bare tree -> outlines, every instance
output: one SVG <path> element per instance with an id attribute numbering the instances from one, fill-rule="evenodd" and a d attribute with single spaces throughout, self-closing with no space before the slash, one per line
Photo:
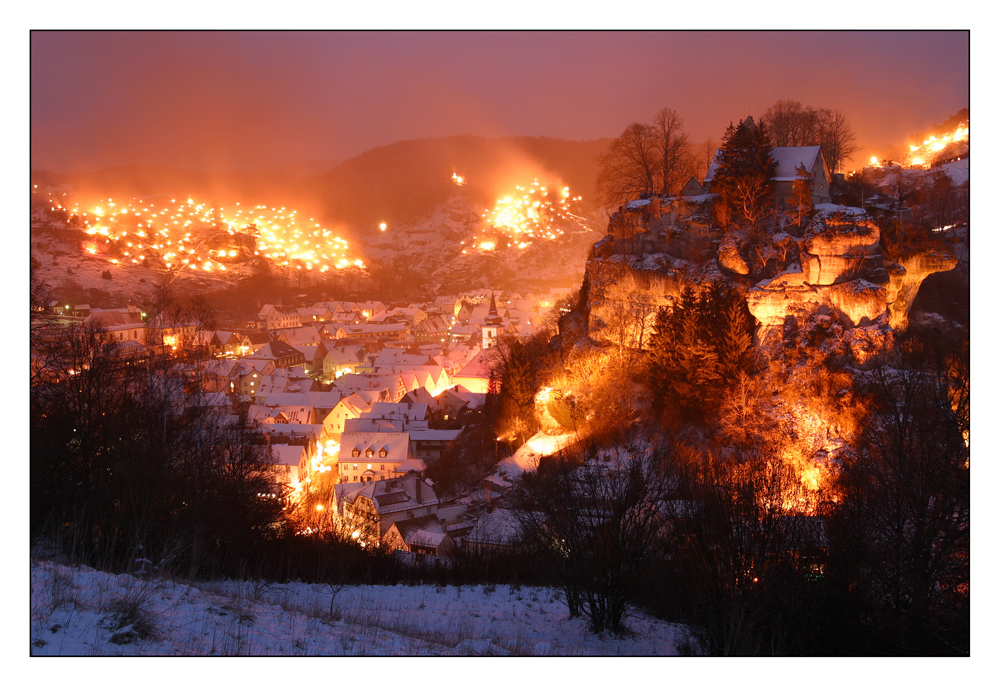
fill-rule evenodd
<path id="1" fill-rule="evenodd" d="M 608 462 L 599 461 L 596 449 L 591 452 L 591 460 L 583 463 L 562 454 L 533 474 L 525 475 L 522 502 L 516 512 L 528 540 L 534 543 L 536 552 L 552 567 L 564 590 L 571 615 L 583 614 L 589 619 L 591 632 L 625 632 L 624 616 L 630 595 L 638 579 L 660 549 L 660 539 L 663 533 L 661 504 L 667 493 L 668 480 L 659 468 L 660 456 L 650 456 L 639 447 L 631 446 L 607 453 Z"/>
<path id="2" fill-rule="evenodd" d="M 818 112 L 817 133 L 817 143 L 821 146 L 824 158 L 832 171 L 840 172 L 844 162 L 852 156 L 859 148 L 856 141 L 856 136 L 845 114 L 839 110 L 822 109 Z"/>
<path id="3" fill-rule="evenodd" d="M 601 169 L 597 180 L 598 196 L 609 206 L 617 206 L 643 195 L 652 195 L 657 189 L 662 161 L 657 153 L 656 130 L 650 125 L 636 122 L 629 125 L 618 138 L 613 141 L 607 153 L 599 158 Z"/>
<path id="4" fill-rule="evenodd" d="M 711 137 L 707 137 L 705 141 L 698 146 L 697 162 L 695 176 L 700 179 L 703 180 L 707 174 L 709 168 L 715 156 L 716 151 L 719 146 L 719 142 Z"/>
<path id="5" fill-rule="evenodd" d="M 655 131 L 656 143 L 661 160 L 659 191 L 661 195 L 670 196 L 676 195 L 687 180 L 693 173 L 693 160 L 689 150 L 689 137 L 683 130 L 683 121 L 676 111 L 667 107 L 662 109 L 654 116 L 653 125 Z"/>
<path id="6" fill-rule="evenodd" d="M 855 134 L 845 114 L 841 110 L 827 108 L 817 109 L 804 105 L 797 101 L 779 100 L 764 113 L 760 120 L 768 129 L 773 145 L 781 147 L 821 145 L 824 158 L 832 171 L 840 171 L 842 163 L 858 150 Z"/>
<path id="7" fill-rule="evenodd" d="M 854 528 L 860 535 L 858 546 L 864 555 L 855 579 L 869 609 L 896 650 L 917 653 L 968 652 L 970 508 L 968 340 L 933 334 L 910 338 L 878 364 L 858 390 L 866 396 L 870 412 L 862 432 L 858 455 L 846 466 L 846 509 L 855 514 Z"/>

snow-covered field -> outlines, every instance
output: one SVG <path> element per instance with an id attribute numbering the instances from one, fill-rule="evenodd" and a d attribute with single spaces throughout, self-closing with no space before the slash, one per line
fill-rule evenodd
<path id="1" fill-rule="evenodd" d="M 621 638 L 588 633 L 585 619 L 570 619 L 558 591 L 547 588 L 495 586 L 346 586 L 334 595 L 326 584 L 274 584 L 234 581 L 190 584 L 158 578 L 140 579 L 131 575 L 114 575 L 79 566 L 69 567 L 42 560 L 31 560 L 30 649 L 31 655 L 110 656 L 565 656 L 674 656 L 685 638 L 683 628 L 635 612 L 627 617 L 629 636 Z"/>

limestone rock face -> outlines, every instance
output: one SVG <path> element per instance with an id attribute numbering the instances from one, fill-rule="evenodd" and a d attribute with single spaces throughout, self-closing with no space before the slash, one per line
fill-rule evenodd
<path id="1" fill-rule="evenodd" d="M 792 316 L 800 319 L 814 312 L 839 314 L 854 326 L 873 322 L 886 312 L 886 292 L 883 287 L 860 279 L 827 286 L 809 284 L 803 272 L 790 272 L 761 283 L 749 291 L 747 300 L 750 311 L 764 329 L 783 325 L 787 317 Z"/>
<path id="2" fill-rule="evenodd" d="M 896 263 L 889 265 L 889 280 L 886 297 L 890 316 L 890 325 L 895 329 L 905 329 L 908 325 L 908 312 L 923 280 L 932 273 L 952 270 L 958 263 L 957 257 L 944 253 L 937 252 L 909 257 L 900 264 Z"/>
<path id="3" fill-rule="evenodd" d="M 759 284 L 748 292 L 747 302 L 750 313 L 756 318 L 762 328 L 766 330 L 775 327 L 782 327 L 787 316 L 802 317 L 827 304 L 816 288 L 801 281 L 797 284 L 777 284 L 773 281 Z"/>
<path id="4" fill-rule="evenodd" d="M 882 287 L 863 280 L 859 279 L 822 288 L 834 308 L 848 317 L 854 326 L 867 324 L 876 321 L 886 310 L 886 290 Z"/>
<path id="5" fill-rule="evenodd" d="M 822 222 L 810 228 L 801 245 L 801 264 L 808 283 L 816 285 L 829 285 L 867 275 L 870 270 L 879 266 L 880 249 L 879 245 L 880 235 L 879 229 L 870 220 L 854 218 L 849 223 L 837 224 L 826 224 Z"/>
<path id="6" fill-rule="evenodd" d="M 735 239 L 732 235 L 727 235 L 720 244 L 718 256 L 719 263 L 723 268 L 740 275 L 745 275 L 749 274 L 749 268 L 746 262 L 739 253 L 737 243 Z"/>

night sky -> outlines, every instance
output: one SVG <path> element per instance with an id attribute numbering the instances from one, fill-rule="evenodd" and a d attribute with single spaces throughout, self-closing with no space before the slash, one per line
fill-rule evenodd
<path id="1" fill-rule="evenodd" d="M 373 147 L 407 139 L 461 134 L 538 135 L 581 140 L 617 136 L 631 121 L 649 121 L 657 110 L 668 105 L 680 113 L 692 141 L 721 138 L 727 125 L 749 115 L 759 116 L 780 98 L 845 111 L 862 147 L 847 168 L 862 164 L 869 155 L 906 142 L 969 104 L 969 34 L 965 32 L 757 32 L 88 32 L 33 31 L 30 40 L 31 166 L 56 171 L 88 171 L 119 164 L 145 164 L 222 171 L 318 161 L 336 163 Z"/>

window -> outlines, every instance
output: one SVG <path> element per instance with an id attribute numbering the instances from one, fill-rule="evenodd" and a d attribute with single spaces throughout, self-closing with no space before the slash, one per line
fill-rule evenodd
<path id="1" fill-rule="evenodd" d="M 380 451 L 379 454 L 380 458 L 385 458 L 388 454 L 388 453 L 387 449 L 383 447 Z"/>
<path id="2" fill-rule="evenodd" d="M 366 451 L 365 453 L 366 457 L 371 457 L 375 454 L 373 449 L 369 447 Z"/>
<path id="3" fill-rule="evenodd" d="M 372 464 L 367 464 L 367 469 L 370 470 L 372 469 Z"/>
<path id="4" fill-rule="evenodd" d="M 352 450 L 352 457 L 356 457 L 360 456 L 360 450 L 356 448 Z"/>

